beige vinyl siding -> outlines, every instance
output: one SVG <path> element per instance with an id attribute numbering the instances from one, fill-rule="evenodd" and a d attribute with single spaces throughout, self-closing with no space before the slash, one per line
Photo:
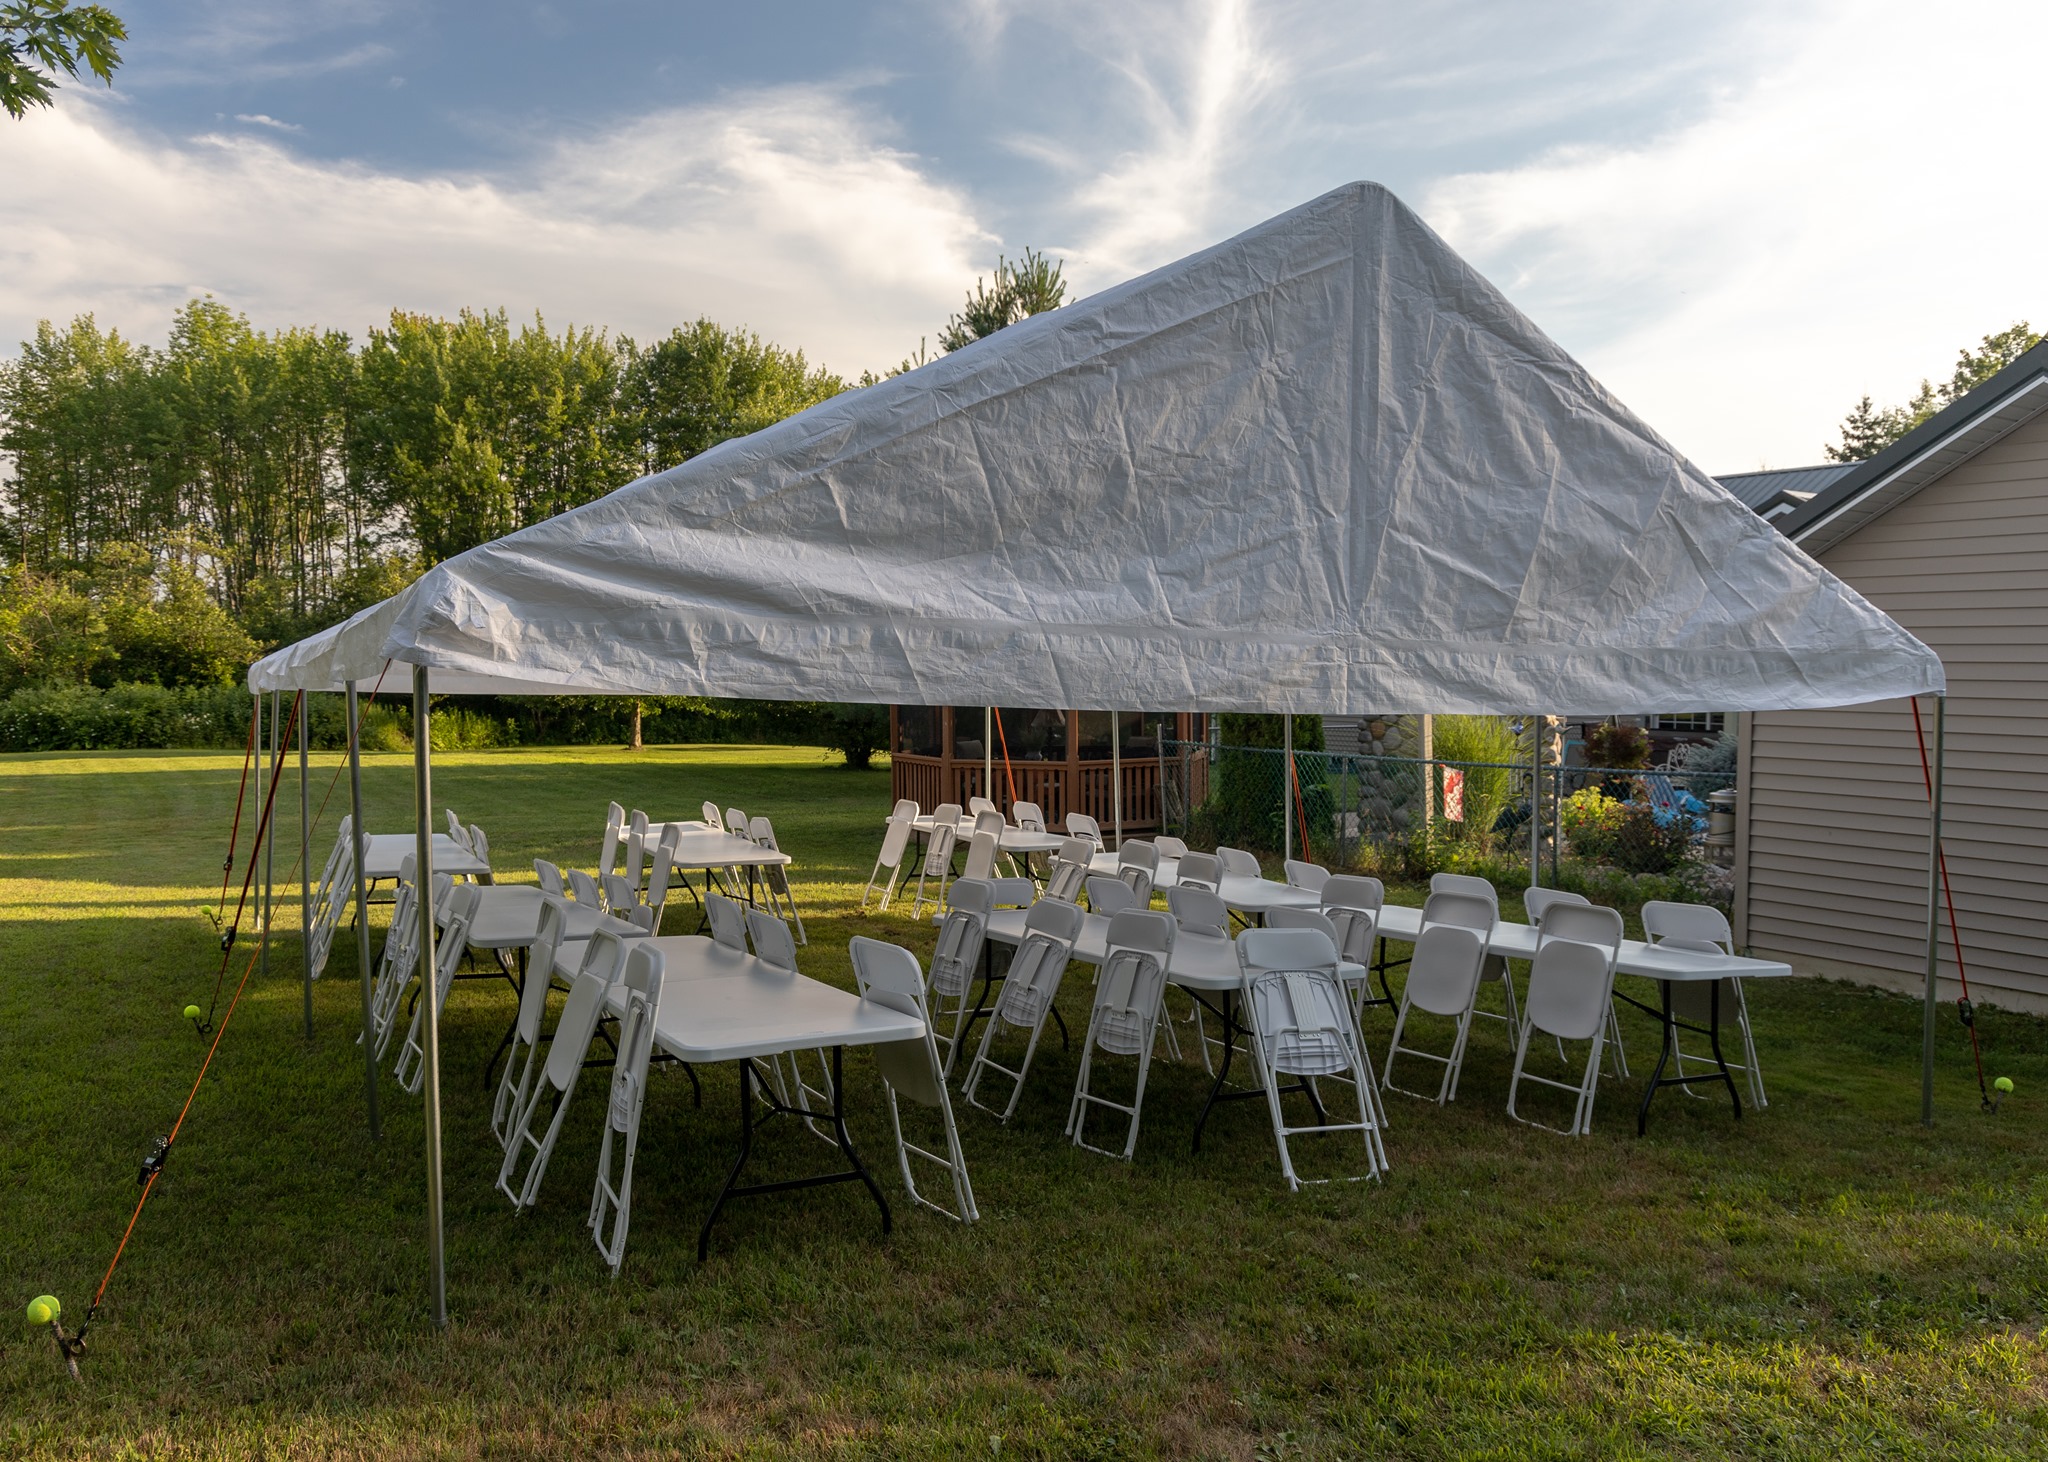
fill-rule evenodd
<path id="1" fill-rule="evenodd" d="M 1944 836 L 1973 993 L 1996 1004 L 2048 1005 L 2048 645 L 2048 417 L 2018 430 L 1821 555 L 1822 563 L 1940 652 L 1949 676 Z M 1738 833 L 1743 881 L 1740 935 L 1755 952 L 1788 958 L 1795 966 L 1910 985 L 1924 977 L 1928 811 L 1909 705 L 1896 701 L 1823 712 L 1755 714 L 1746 730 L 1744 813 Z M 1950 980 L 1955 972 L 1944 932 L 1941 973 Z"/>

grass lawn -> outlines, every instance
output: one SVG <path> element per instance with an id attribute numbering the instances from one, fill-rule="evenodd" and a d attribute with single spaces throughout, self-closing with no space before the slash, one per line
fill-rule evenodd
<path id="1" fill-rule="evenodd" d="M 643 1125 L 631 1248 L 612 1282 L 585 1231 L 603 1088 L 583 1086 L 537 1210 L 516 1219 L 500 1194 L 481 1073 L 512 1008 L 504 984 L 458 983 L 443 1022 L 451 1327 L 428 1321 L 420 1105 L 385 1082 L 386 1140 L 365 1132 L 353 941 L 340 938 L 304 1039 L 295 937 L 281 937 L 233 1026 L 94 1327 L 81 1386 L 19 1317 L 0 1363 L 0 1453 L 59 1456 L 533 1456 L 579 1453 L 769 1457 L 1892 1456 L 2048 1455 L 2044 1137 L 2048 1039 L 2038 1021 L 1987 1015 L 1993 1069 L 2019 1085 L 2002 1116 L 1979 1115 L 1961 1032 L 1944 1016 L 1937 1128 L 1918 1125 L 1919 1007 L 1897 998 L 1804 980 L 1750 991 L 1772 1106 L 1736 1124 L 1724 1102 L 1660 1096 L 1647 1140 L 1634 1137 L 1633 1104 L 1654 1054 L 1649 1022 L 1624 1016 L 1638 1081 L 1603 1084 L 1593 1137 L 1576 1141 L 1512 1124 L 1502 1107 L 1510 1051 L 1497 1022 L 1476 1027 L 1459 1103 L 1446 1110 L 1392 1096 L 1387 1181 L 1285 1193 L 1260 1105 L 1221 1108 L 1197 1158 L 1186 1142 L 1206 1082 L 1198 1067 L 1156 1065 L 1135 1163 L 1074 1150 L 1060 1136 L 1076 1058 L 1050 1038 L 1013 1124 L 962 1108 L 963 1135 L 985 1221 L 966 1229 L 901 1202 L 871 1064 L 848 1055 L 851 1123 L 896 1207 L 891 1238 L 857 1186 L 734 1203 L 700 1266 L 694 1234 L 736 1141 L 734 1072 L 707 1069 L 702 1112 L 672 1068 L 656 1078 Z M 210 992 L 218 945 L 199 908 L 215 901 L 239 761 L 228 754 L 0 756 L 0 1297 L 57 1292 L 76 1322 L 126 1222 L 148 1142 L 173 1121 L 204 1048 L 178 1009 Z M 436 759 L 437 799 L 487 827 L 500 870 L 592 862 L 607 798 L 686 818 L 707 798 L 774 817 L 810 928 L 805 972 L 851 985 L 845 941 L 864 932 L 930 950 L 932 930 L 855 910 L 889 802 L 887 772 L 849 773 L 827 753 L 774 747 L 479 752 Z M 365 770 L 375 829 L 409 827 L 410 763 L 384 755 Z M 817 1164 L 825 1149 L 794 1126 L 765 1136 L 766 1172 Z M 1061 1002 L 1078 1036 L 1090 987 L 1075 967 Z M 317 864 L 347 803 L 343 782 L 315 841 Z M 295 788 L 282 797 L 281 850 L 297 844 Z M 1372 1013 L 1367 1036 L 1383 1052 L 1390 1019 Z"/>

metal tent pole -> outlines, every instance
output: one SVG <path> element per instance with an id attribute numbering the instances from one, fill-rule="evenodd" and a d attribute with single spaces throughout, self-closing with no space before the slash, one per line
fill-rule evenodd
<path id="1" fill-rule="evenodd" d="M 1923 1021 L 1922 1124 L 1932 1127 L 1934 1118 L 1933 1095 L 1937 1010 L 1937 989 L 1939 954 L 1939 914 L 1942 812 L 1943 808 L 1945 693 L 1934 697 L 1931 772 L 1927 911 L 1925 949 L 1925 980 Z"/>
<path id="2" fill-rule="evenodd" d="M 351 679 L 345 685 L 348 751 L 351 787 L 351 854 L 356 936 L 363 1017 L 362 1042 L 365 1061 L 366 1107 L 373 1141 L 381 1141 L 372 1009 L 373 999 L 369 930 L 364 865 L 366 845 L 360 762 L 360 730 L 356 683 Z"/>
<path id="3" fill-rule="evenodd" d="M 269 940 L 273 925 L 274 911 L 274 820 L 265 819 L 264 842 L 264 867 L 261 928 L 262 938 L 259 947 L 260 978 L 267 981 Z M 276 784 L 281 768 L 278 763 L 280 737 L 278 692 L 272 692 L 270 708 L 270 743 L 268 755 L 271 772 L 266 805 L 274 808 Z"/>
<path id="4" fill-rule="evenodd" d="M 992 768 L 993 752 L 993 721 L 992 708 L 984 706 L 984 764 L 983 795 L 993 803 L 1001 804 L 993 796 Z"/>
<path id="5" fill-rule="evenodd" d="M 1532 769 L 1530 823 L 1531 831 L 1530 854 L 1530 883 L 1532 887 L 1541 887 L 1541 863 L 1542 829 L 1541 817 L 1542 747 L 1545 729 L 1544 718 L 1539 715 L 1532 720 Z"/>
<path id="6" fill-rule="evenodd" d="M 1283 713 L 1282 817 L 1284 858 L 1290 860 L 1294 857 L 1292 806 L 1291 800 L 1293 765 L 1292 713 Z"/>
<path id="7" fill-rule="evenodd" d="M 301 881 L 301 950 L 304 1023 L 306 1038 L 313 1039 L 312 899 L 310 857 L 310 817 L 308 751 L 309 745 L 307 691 L 299 690 L 296 697 L 301 847 L 300 869 Z"/>
<path id="8" fill-rule="evenodd" d="M 1121 849 L 1123 837 L 1121 780 L 1120 727 L 1120 713 L 1112 709 L 1110 713 L 1112 736 L 1112 785 L 1113 819 L 1117 848 Z"/>
<path id="9" fill-rule="evenodd" d="M 412 694 L 415 781 L 417 908 L 420 920 L 419 965 L 425 1028 L 423 1073 L 428 1214 L 429 1259 L 435 1324 L 445 1329 L 447 1318 L 442 1175 L 441 1104 L 439 1060 L 432 852 L 429 674 L 426 666 L 414 666 Z"/>

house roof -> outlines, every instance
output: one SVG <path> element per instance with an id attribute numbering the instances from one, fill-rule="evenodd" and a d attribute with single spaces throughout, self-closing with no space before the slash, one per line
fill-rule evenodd
<path id="1" fill-rule="evenodd" d="M 1858 465 L 1853 463 L 1829 463 L 1812 466 L 1723 475 L 1716 479 L 1719 483 L 1767 521 L 1773 521 L 1803 505 Z"/>
<path id="2" fill-rule="evenodd" d="M 1982 385 L 1955 401 L 1876 456 L 1851 466 L 1804 503 L 1775 519 L 1776 526 L 1810 553 L 1822 553 L 2048 408 L 2048 341 L 2034 347 Z"/>

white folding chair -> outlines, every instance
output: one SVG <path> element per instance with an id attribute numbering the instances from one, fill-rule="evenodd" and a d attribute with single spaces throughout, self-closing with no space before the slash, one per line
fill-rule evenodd
<path id="1" fill-rule="evenodd" d="M 416 972 L 419 923 L 414 855 L 402 857 L 391 916 L 372 993 L 371 1035 L 375 1059 L 380 1066 L 396 1027 L 396 1016 L 404 994 Z"/>
<path id="2" fill-rule="evenodd" d="M 1332 875 L 1328 869 L 1314 863 L 1295 859 L 1287 859 L 1283 864 L 1285 878 L 1288 886 L 1320 894 Z"/>
<path id="3" fill-rule="evenodd" d="M 1304 1185 L 1291 1160 L 1290 1138 L 1358 1132 L 1366 1152 L 1366 1171 L 1345 1176 L 1344 1182 L 1379 1177 L 1386 1167 L 1380 1120 L 1370 1093 L 1372 1077 L 1347 997 L 1337 974 L 1337 949 L 1328 935 L 1314 928 L 1258 928 L 1244 931 L 1237 939 L 1244 1007 L 1284 1176 L 1292 1192 Z M 1347 1077 L 1355 1089 L 1356 1121 L 1331 1121 L 1314 1082 L 1321 1077 Z M 1307 1127 L 1290 1126 L 1282 1108 L 1281 1093 L 1287 1077 L 1297 1078 L 1311 1100 L 1318 1121 Z"/>
<path id="4" fill-rule="evenodd" d="M 1000 813 L 993 801 L 985 796 L 970 796 L 967 803 L 967 814 L 979 820 L 980 815 L 984 812 L 995 812 L 1000 818 Z"/>
<path id="5" fill-rule="evenodd" d="M 708 893 L 704 900 L 705 917 L 713 941 L 729 949 L 745 952 L 747 948 L 745 912 L 742 904 L 722 894 Z"/>
<path id="6" fill-rule="evenodd" d="M 1540 926 L 1544 911 L 1553 904 L 1570 903 L 1585 905 L 1591 902 L 1584 895 L 1557 888 L 1531 886 L 1523 891 L 1523 901 L 1528 924 L 1532 927 Z"/>
<path id="7" fill-rule="evenodd" d="M 770 1056 L 772 1088 L 785 1105 L 804 1107 L 808 1112 L 830 1111 L 833 1099 L 829 1059 L 822 1049 L 792 1050 Z M 777 969 L 798 974 L 794 944 L 788 926 L 775 914 L 756 908 L 745 908 L 744 921 L 756 958 Z M 802 1120 L 813 1135 L 836 1147 L 836 1134 L 816 1117 L 807 1114 Z M 813 1086 L 803 1072 L 801 1057 L 811 1053 L 819 1064 L 821 1085 Z"/>
<path id="8" fill-rule="evenodd" d="M 958 827 L 954 822 L 937 823 L 932 829 L 920 867 L 913 911 L 913 921 L 921 919 L 927 880 L 936 878 L 937 882 L 935 906 L 944 907 L 947 886 L 952 872 L 952 856 Z"/>
<path id="9" fill-rule="evenodd" d="M 651 862 L 650 874 L 644 893 L 616 875 L 607 875 L 609 905 L 611 914 L 633 924 L 649 936 L 659 935 L 671 875 L 682 830 L 678 824 L 666 825 Z"/>
<path id="10" fill-rule="evenodd" d="M 949 1002 L 952 1006 L 952 1031 L 934 1036 L 945 1047 L 944 1075 L 950 1080 L 960 1041 L 970 1017 L 968 997 L 984 957 L 988 919 L 995 906 L 996 887 L 991 881 L 962 878 L 953 882 L 949 909 L 940 926 L 930 969 L 930 991 L 936 1017 L 943 1017 Z"/>
<path id="11" fill-rule="evenodd" d="M 1187 854 L 1189 850 L 1186 842 L 1179 838 L 1161 834 L 1155 836 L 1152 840 L 1161 860 L 1173 859 L 1177 860 Z"/>
<path id="12" fill-rule="evenodd" d="M 570 896 L 579 905 L 601 911 L 605 905 L 603 892 L 595 879 L 590 874 L 578 869 L 562 870 Z M 623 875 L 609 875 L 617 878 Z"/>
<path id="13" fill-rule="evenodd" d="M 1256 856 L 1244 850 L 1230 847 L 1219 846 L 1215 851 L 1220 874 L 1224 875 L 1257 878 L 1263 877 L 1263 871 Z"/>
<path id="14" fill-rule="evenodd" d="M 978 828 L 970 837 L 966 856 L 960 877 L 968 879 L 988 880 L 995 876 L 995 864 L 999 849 L 998 834 Z"/>
<path id="15" fill-rule="evenodd" d="M 585 969 L 577 974 L 548 1049 L 547 1058 L 514 1121 L 497 1180 L 497 1186 L 521 1212 L 533 1205 L 564 1123 L 592 1038 L 605 1011 L 610 981 L 590 971 L 587 956 Z M 590 940 L 593 955 L 600 942 L 618 937 L 602 930 Z"/>
<path id="16" fill-rule="evenodd" d="M 533 865 L 540 886 L 544 894 L 558 898 L 568 898 L 567 890 L 560 867 L 549 860 L 536 858 Z"/>
<path id="17" fill-rule="evenodd" d="M 492 1104 L 491 1128 L 502 1149 L 510 1143 L 512 1119 L 520 1109 L 540 1041 L 540 1030 L 564 928 L 565 904 L 554 896 L 544 896 L 535 943 L 529 949 L 527 967 L 511 1038 Z"/>
<path id="18" fill-rule="evenodd" d="M 419 1004 L 415 1005 L 412 1023 L 394 1067 L 394 1080 L 409 1094 L 417 1094 L 422 1087 L 424 1060 L 423 1033 L 427 999 L 432 999 L 436 1016 L 440 1013 L 467 947 L 467 936 L 480 894 L 476 884 L 451 886 L 446 919 L 437 932 L 434 991 L 423 993 Z"/>
<path id="19" fill-rule="evenodd" d="M 650 824 L 647 814 L 643 810 L 636 809 L 631 813 L 625 845 L 626 850 L 624 875 L 635 890 L 639 888 L 642 880 L 646 855 L 646 845 Z"/>
<path id="20" fill-rule="evenodd" d="M 1348 998 L 1353 998 L 1353 1021 L 1355 1027 L 1357 1015 L 1355 996 L 1342 975 L 1341 962 L 1349 958 L 1344 951 L 1343 937 L 1336 922 L 1327 914 L 1318 910 L 1282 907 L 1271 910 L 1266 916 L 1265 927 L 1279 929 L 1310 929 L 1322 934 L 1338 952 L 1340 964 L 1337 968 L 1337 977 Z M 1358 1054 L 1368 1076 L 1367 1097 L 1372 1114 L 1383 1129 L 1386 1123 L 1386 1115 L 1376 1084 L 1373 1080 L 1369 1053 L 1361 1043 Z M 1380 1161 L 1385 1165 L 1383 1152 Z"/>
<path id="21" fill-rule="evenodd" d="M 494 884 L 494 876 L 491 866 L 489 841 L 481 826 L 472 824 L 469 829 L 469 846 L 472 853 L 484 866 L 474 877 L 476 882 L 486 885 Z"/>
<path id="22" fill-rule="evenodd" d="M 1149 906 L 1157 875 L 1159 856 L 1156 846 L 1150 842 L 1134 841 L 1126 843 L 1119 849 L 1117 875 L 1131 890 L 1140 908 Z"/>
<path id="23" fill-rule="evenodd" d="M 913 826 L 908 819 L 893 819 L 886 824 L 883 842 L 875 864 L 863 893 L 861 909 L 865 911 L 883 869 L 889 869 L 889 880 L 883 891 L 878 910 L 886 911 L 903 873 L 903 867 Z"/>
<path id="24" fill-rule="evenodd" d="M 1177 929 L 1170 915 L 1135 908 L 1112 915 L 1107 936 L 1107 952 L 1098 976 L 1089 1027 L 1083 1043 L 1076 1086 L 1067 1125 L 1075 1145 L 1128 1160 L 1133 1157 L 1152 1054 L 1157 1041 L 1167 973 Z M 1128 1105 L 1093 1093 L 1093 1060 L 1097 1053 L 1137 1057 L 1138 1066 L 1133 1094 Z M 1124 1113 L 1129 1118 L 1126 1140 L 1120 1154 L 1086 1143 L 1084 1132 L 1086 1112 L 1091 1104 Z"/>
<path id="25" fill-rule="evenodd" d="M 1083 892 L 1093 850 L 1084 838 L 1071 837 L 1064 840 L 1046 877 L 1042 897 L 1068 903 L 1076 902 Z"/>
<path id="26" fill-rule="evenodd" d="M 723 817 L 714 801 L 706 800 L 700 804 L 700 820 L 705 827 L 712 831 L 723 831 Z"/>
<path id="27" fill-rule="evenodd" d="M 1489 911 L 1485 931 L 1490 935 L 1492 925 L 1500 922 L 1498 891 L 1489 880 L 1477 876 L 1438 872 L 1431 877 L 1431 897 L 1446 895 L 1483 903 Z M 1503 1020 L 1512 1035 L 1519 1027 L 1517 994 L 1511 970 L 1505 958 L 1489 951 L 1482 974 L 1482 984 L 1487 978 L 1497 979 L 1503 988 L 1505 1013 L 1497 1013 L 1478 1007 L 1475 997 L 1474 1016 L 1491 1020 Z M 1451 916 L 1468 927 L 1480 928 L 1475 914 L 1467 913 Z"/>
<path id="28" fill-rule="evenodd" d="M 1213 891 L 1196 886 L 1178 885 L 1167 891 L 1168 907 L 1181 933 L 1219 938 L 1229 938 L 1229 912 L 1220 897 Z"/>
<path id="29" fill-rule="evenodd" d="M 615 871 L 623 844 L 626 814 L 622 806 L 616 802 L 609 802 L 597 870 L 599 874 Z"/>
<path id="30" fill-rule="evenodd" d="M 624 1011 L 621 1020 L 595 1184 L 587 1224 L 615 1279 L 622 1263 L 630 1219 L 633 1172 L 653 1045 L 663 993 L 664 960 L 658 949 L 644 941 L 635 941 L 626 961 L 623 979 Z"/>
<path id="31" fill-rule="evenodd" d="M 749 821 L 745 812 L 736 807 L 728 807 L 725 813 L 724 830 L 731 835 L 746 838 Z"/>
<path id="32" fill-rule="evenodd" d="M 1603 948 L 1555 937 L 1540 945 L 1533 960 L 1507 1102 L 1507 1113 L 1516 1120 L 1568 1135 L 1588 1135 L 1597 1086 L 1603 1033 L 1607 1022 L 1613 982 L 1612 966 Z M 1530 1073 L 1525 1068 L 1531 1036 L 1539 1030 L 1558 1039 L 1590 1042 L 1586 1062 L 1577 1082 L 1560 1081 Z M 1576 1105 L 1570 1127 L 1554 1127 L 1522 1115 L 1516 1108 L 1520 1084 L 1527 1080 L 1576 1094 Z"/>
<path id="33" fill-rule="evenodd" d="M 1336 928 L 1340 959 L 1370 970 L 1375 966 L 1379 923 L 1384 907 L 1384 886 L 1378 878 L 1355 875 L 1334 875 L 1321 887 L 1321 911 Z M 1370 995 L 1370 973 L 1353 990 L 1355 1016 L 1361 1018 L 1365 1004 L 1393 1006 L 1394 1002 L 1382 967 L 1381 974 L 1382 996 Z"/>
<path id="34" fill-rule="evenodd" d="M 333 935 L 338 925 L 341 911 L 352 895 L 354 846 L 352 816 L 344 815 L 340 820 L 335 841 L 317 882 L 311 904 L 311 917 L 305 936 L 310 949 L 310 968 L 313 979 L 321 978 L 331 952 Z"/>
<path id="35" fill-rule="evenodd" d="M 614 918 L 627 919 L 639 906 L 639 891 L 623 873 L 604 874 L 600 880 L 604 911 Z"/>
<path id="36" fill-rule="evenodd" d="M 1610 990 L 1623 936 L 1622 916 L 1610 908 L 1595 906 L 1582 899 L 1577 901 L 1554 900 L 1547 903 L 1537 928 L 1539 952 L 1546 943 L 1561 938 L 1596 946 L 1604 950 L 1608 961 Z M 1610 993 L 1606 1023 L 1606 1033 L 1615 1077 L 1627 1077 L 1629 1073 L 1617 1015 Z M 1562 1059 L 1563 1049 L 1561 1039 L 1558 1051 Z"/>
<path id="37" fill-rule="evenodd" d="M 858 990 L 863 1000 L 922 1020 L 926 1031 L 921 1038 L 884 1043 L 871 1048 L 885 1087 L 902 1176 L 912 1201 L 958 1221 L 973 1222 L 979 1218 L 934 1034 L 934 1021 L 925 1001 L 924 976 L 913 953 L 903 948 L 857 935 L 848 944 Z M 938 1112 L 943 1126 L 947 1154 L 943 1157 L 905 1139 L 899 1103 L 903 1096 Z M 923 1194 L 917 1186 L 910 1161 L 912 1155 L 945 1169 L 952 1184 L 955 1205 L 951 1210 Z"/>
<path id="38" fill-rule="evenodd" d="M 965 1099 L 992 1112 L 976 1095 L 981 1078 L 989 1069 L 1011 1078 L 1014 1084 L 1008 1101 L 997 1117 L 1006 1123 L 1017 1106 L 1045 1022 L 1052 1009 L 1074 942 L 1082 928 L 1083 916 L 1077 905 L 1041 898 L 1027 913 L 1023 937 L 1013 957 L 964 1086 Z M 1030 1032 L 1020 1066 L 1014 1072 L 993 1060 L 990 1053 L 995 1037 L 1005 1027 Z"/>
<path id="39" fill-rule="evenodd" d="M 1216 892 L 1219 887 L 1222 870 L 1221 860 L 1215 854 L 1189 852 L 1180 857 L 1176 871 L 1176 886 Z"/>
<path id="40" fill-rule="evenodd" d="M 1091 853 L 1102 851 L 1104 844 L 1099 823 L 1094 817 L 1070 811 L 1065 818 L 1065 831 L 1070 836 L 1084 839 L 1091 844 Z"/>
<path id="41" fill-rule="evenodd" d="M 1016 827 L 1024 831 L 1043 832 L 1047 830 L 1044 814 L 1039 804 L 1031 801 L 1018 800 L 1011 804 L 1011 817 Z"/>
<path id="42" fill-rule="evenodd" d="M 890 815 L 890 821 L 914 821 L 922 815 L 921 805 L 914 799 L 904 798 L 896 801 Z"/>
<path id="43" fill-rule="evenodd" d="M 807 945 L 807 936 L 793 897 L 786 864 L 767 864 L 762 867 L 761 874 L 764 885 L 768 890 L 771 908 L 787 910 L 786 917 L 794 924 L 796 941 L 800 945 Z M 759 846 L 777 852 L 781 851 L 769 818 L 759 814 L 750 820 L 749 837 Z"/>
<path id="44" fill-rule="evenodd" d="M 1442 1104 L 1455 1098 L 1487 946 L 1486 935 L 1462 923 L 1429 922 L 1427 916 L 1414 944 L 1387 1058 L 1381 1074 L 1381 1087 Z M 1403 1043 L 1411 1015 L 1417 1011 L 1452 1020 L 1456 1029 L 1450 1054 L 1441 1056 Z M 1394 1085 L 1395 1058 L 1405 1050 L 1413 1057 L 1439 1063 L 1446 1068 L 1435 1096 Z M 1444 896 L 1432 895 L 1425 908 Z"/>
<path id="45" fill-rule="evenodd" d="M 1732 933 L 1725 915 L 1713 906 L 1653 900 L 1643 905 L 1641 919 L 1650 943 L 1699 952 L 1732 953 Z M 1720 1007 L 1724 1017 L 1733 1014 L 1741 1041 L 1742 1062 L 1727 1062 L 1728 1067 L 1745 1071 L 1753 1105 L 1760 1110 L 1768 1105 L 1741 979 L 1732 977 L 1720 981 Z M 1706 1027 L 1713 1017 L 1711 988 L 1704 982 L 1673 982 L 1671 991 L 1673 1016 L 1691 1025 Z M 1674 1032 L 1674 1046 L 1679 1076 L 1683 1077 L 1688 1059 L 1698 1066 L 1710 1064 L 1710 1057 L 1688 1055 Z"/>
<path id="46" fill-rule="evenodd" d="M 470 851 L 470 830 L 461 820 L 453 809 L 444 808 L 448 835 L 453 843 L 464 851 Z"/>
<path id="47" fill-rule="evenodd" d="M 1122 879 L 1104 875 L 1092 875 L 1086 878 L 1084 886 L 1090 913 L 1104 917 L 1112 917 L 1123 912 L 1147 907 Z"/>

